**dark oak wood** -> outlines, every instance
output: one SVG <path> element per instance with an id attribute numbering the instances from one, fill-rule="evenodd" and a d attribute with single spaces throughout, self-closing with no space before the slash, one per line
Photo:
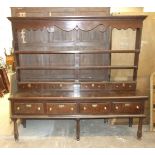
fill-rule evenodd
<path id="1" fill-rule="evenodd" d="M 129 127 L 132 127 L 133 123 L 133 118 L 129 118 Z"/>
<path id="2" fill-rule="evenodd" d="M 140 140 L 142 136 L 142 126 L 143 118 L 139 118 L 138 128 L 137 135 L 137 139 L 139 139 Z"/>
<path id="3" fill-rule="evenodd" d="M 18 141 L 19 140 L 19 136 L 18 129 L 17 119 L 13 119 L 14 127 L 14 137 L 15 141 Z"/>
<path id="4" fill-rule="evenodd" d="M 80 119 L 76 119 L 76 140 L 79 141 L 80 139 Z"/>
<path id="5" fill-rule="evenodd" d="M 145 116 L 144 112 L 145 102 L 148 97 L 136 89 L 138 64 L 138 60 L 140 52 L 141 37 L 143 21 L 147 16 L 106 16 L 92 15 L 92 10 L 85 16 L 79 13 L 77 16 L 64 16 L 60 16 L 58 15 L 61 11 L 54 16 L 55 12 L 49 11 L 49 8 L 46 8 L 49 15 L 45 17 L 45 14 L 39 17 L 39 15 L 34 8 L 28 9 L 28 13 L 21 15 L 26 8 L 22 8 L 18 10 L 12 7 L 13 16 L 17 15 L 21 17 L 8 17 L 12 24 L 13 36 L 13 43 L 15 51 L 15 55 L 17 80 L 17 90 L 12 93 L 9 99 L 11 102 L 11 117 L 14 121 L 14 136 L 16 141 L 18 138 L 17 119 L 21 119 L 24 127 L 26 127 L 25 119 L 74 119 L 76 122 L 76 139 L 80 141 L 80 119 L 99 119 L 104 118 L 104 122 L 108 122 L 108 118 L 128 118 L 130 127 L 132 126 L 133 118 L 138 118 L 139 120 L 137 135 L 138 140 L 142 137 L 142 120 Z M 136 30 L 136 36 L 135 49 L 115 50 L 111 50 L 112 35 L 112 31 L 115 27 L 117 30 L 132 28 L 130 29 Z M 134 55 L 133 64 L 119 65 L 112 65 L 111 54 L 115 53 L 122 54 L 126 54 L 126 59 L 130 53 Z M 111 81 L 111 70 L 121 70 L 123 75 L 123 70 L 130 70 L 133 72 L 132 77 L 126 77 L 127 80 L 118 80 Z M 36 13 L 38 17 L 30 17 L 30 15 L 34 15 Z M 71 8 L 70 13 L 75 11 L 75 9 Z"/>

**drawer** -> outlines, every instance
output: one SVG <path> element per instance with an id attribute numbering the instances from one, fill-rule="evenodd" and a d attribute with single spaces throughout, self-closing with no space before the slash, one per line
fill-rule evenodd
<path id="1" fill-rule="evenodd" d="M 40 114 L 44 114 L 44 110 L 43 105 L 42 103 L 14 103 L 14 113 L 17 114 L 37 114 L 35 115 Z"/>
<path id="2" fill-rule="evenodd" d="M 76 103 L 46 103 L 47 113 L 48 114 L 63 114 L 61 115 L 66 114 L 76 114 L 77 110 Z"/>
<path id="3" fill-rule="evenodd" d="M 138 102 L 113 102 L 112 106 L 112 110 L 114 113 L 121 114 L 140 114 L 144 113 L 144 104 L 142 104 Z"/>
<path id="4" fill-rule="evenodd" d="M 106 114 L 110 113 L 111 107 L 111 103 L 81 103 L 80 106 L 80 113 L 83 114 Z"/>

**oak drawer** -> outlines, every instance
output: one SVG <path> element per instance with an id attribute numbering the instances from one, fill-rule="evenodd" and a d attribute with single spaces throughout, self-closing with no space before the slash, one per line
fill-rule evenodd
<path id="1" fill-rule="evenodd" d="M 81 103 L 80 106 L 80 113 L 83 114 L 108 114 L 111 110 L 111 104 L 109 103 Z"/>
<path id="2" fill-rule="evenodd" d="M 75 114 L 77 110 L 76 105 L 76 103 L 46 103 L 46 109 L 47 107 L 46 111 L 47 109 L 47 114 L 63 114 L 61 115 L 66 114 Z"/>
<path id="3" fill-rule="evenodd" d="M 144 104 L 137 102 L 113 102 L 112 107 L 112 109 L 113 113 L 122 114 L 140 114 L 144 113 Z"/>
<path id="4" fill-rule="evenodd" d="M 14 109 L 13 109 L 15 114 L 43 114 L 44 112 L 44 108 L 42 103 L 14 103 Z"/>

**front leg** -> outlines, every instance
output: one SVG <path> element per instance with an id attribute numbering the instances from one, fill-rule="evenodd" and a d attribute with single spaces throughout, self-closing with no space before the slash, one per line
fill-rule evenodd
<path id="1" fill-rule="evenodd" d="M 14 137 L 15 141 L 18 141 L 19 137 L 18 130 L 17 119 L 13 119 L 14 125 Z"/>
<path id="2" fill-rule="evenodd" d="M 137 139 L 140 140 L 142 136 L 142 126 L 143 118 L 141 118 L 143 117 L 139 118 L 138 128 L 137 133 Z"/>
<path id="3" fill-rule="evenodd" d="M 80 139 L 80 119 L 76 119 L 76 138 L 78 142 Z"/>

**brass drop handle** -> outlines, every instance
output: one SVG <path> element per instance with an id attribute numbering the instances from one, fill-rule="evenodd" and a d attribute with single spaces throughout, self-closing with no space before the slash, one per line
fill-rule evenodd
<path id="1" fill-rule="evenodd" d="M 39 107 L 36 109 L 39 111 L 42 109 Z"/>
<path id="2" fill-rule="evenodd" d="M 136 108 L 137 109 L 141 108 L 137 105 Z"/>
<path id="3" fill-rule="evenodd" d="M 20 110 L 20 107 L 17 107 L 17 110 Z"/>
<path id="4" fill-rule="evenodd" d="M 26 104 L 27 109 L 28 108 L 31 108 L 33 106 L 30 104 Z"/>
<path id="5" fill-rule="evenodd" d="M 72 107 L 69 109 L 72 111 L 75 109 Z"/>
<path id="6" fill-rule="evenodd" d="M 118 110 L 118 106 L 115 106 L 115 109 Z"/>
<path id="7" fill-rule="evenodd" d="M 105 105 L 104 110 L 107 110 L 107 107 Z"/>
<path id="8" fill-rule="evenodd" d="M 63 103 L 62 105 L 58 105 L 59 108 L 63 108 L 64 107 Z"/>
<path id="9" fill-rule="evenodd" d="M 52 107 L 51 108 L 50 106 L 49 111 L 52 111 Z"/>
<path id="10" fill-rule="evenodd" d="M 88 108 L 85 107 L 82 109 L 86 110 Z"/>
<path id="11" fill-rule="evenodd" d="M 94 108 L 97 107 L 97 104 L 92 104 L 93 109 Z"/>

